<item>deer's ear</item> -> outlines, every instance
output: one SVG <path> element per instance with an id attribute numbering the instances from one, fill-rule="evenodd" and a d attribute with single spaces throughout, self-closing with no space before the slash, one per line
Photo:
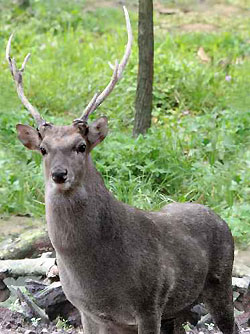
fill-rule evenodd
<path id="1" fill-rule="evenodd" d="M 102 141 L 103 141 L 106 136 L 108 132 L 108 121 L 107 117 L 101 117 L 90 124 L 88 128 L 87 139 L 90 144 L 90 149 L 92 149 L 98 144 Z"/>
<path id="2" fill-rule="evenodd" d="M 39 150 L 41 139 L 37 130 L 27 125 L 17 124 L 16 127 L 18 135 L 18 138 L 22 143 L 25 146 L 29 149 L 32 150 Z"/>

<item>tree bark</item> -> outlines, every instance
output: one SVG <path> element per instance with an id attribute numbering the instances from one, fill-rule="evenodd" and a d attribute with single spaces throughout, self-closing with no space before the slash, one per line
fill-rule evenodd
<path id="1" fill-rule="evenodd" d="M 153 16 L 153 0 L 139 0 L 139 13 L 138 34 L 139 56 L 139 63 L 136 98 L 135 105 L 136 112 L 135 117 L 133 133 L 134 136 L 138 136 L 140 134 L 145 134 L 151 123 L 152 99 L 153 84 L 154 50 Z"/>

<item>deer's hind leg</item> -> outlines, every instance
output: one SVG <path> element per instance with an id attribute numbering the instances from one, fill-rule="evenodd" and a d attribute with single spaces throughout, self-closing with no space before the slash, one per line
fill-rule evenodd
<path id="1" fill-rule="evenodd" d="M 238 334 L 238 327 L 234 319 L 234 309 L 232 295 L 231 272 L 222 276 L 225 276 L 218 278 L 212 276 L 208 277 L 203 293 L 203 298 L 206 305 L 216 324 L 222 332 L 224 334 Z"/>

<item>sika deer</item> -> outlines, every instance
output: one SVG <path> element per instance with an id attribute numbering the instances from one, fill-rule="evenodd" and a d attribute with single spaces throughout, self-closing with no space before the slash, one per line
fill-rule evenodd
<path id="1" fill-rule="evenodd" d="M 90 155 L 91 150 L 106 137 L 108 130 L 107 117 L 102 117 L 88 125 L 88 117 L 103 101 L 110 93 L 121 76 L 130 55 L 132 39 L 132 35 L 128 12 L 124 9 L 128 33 L 128 41 L 124 57 L 120 63 L 115 65 L 112 79 L 101 94 L 96 94 L 85 110 L 81 118 L 74 121 L 72 125 L 64 126 L 56 126 L 44 121 L 38 112 L 29 102 L 23 93 L 22 76 L 29 54 L 25 59 L 21 69 L 17 69 L 15 62 L 10 56 L 11 36 L 6 49 L 6 56 L 20 99 L 37 122 L 37 129 L 21 124 L 17 125 L 18 138 L 29 149 L 38 151 L 43 155 L 45 175 L 46 195 L 46 213 L 49 235 L 56 251 L 60 276 L 63 288 L 67 297 L 81 312 L 84 334 L 112 334 L 121 333 L 158 334 L 167 332 L 168 321 L 175 318 L 177 324 L 179 317 L 202 297 L 217 324 L 224 334 L 237 333 L 237 328 L 234 322 L 232 298 L 231 279 L 234 246 L 231 234 L 226 223 L 209 209 L 203 205 L 189 203 L 183 204 L 176 203 L 168 205 L 158 212 L 149 212 L 137 209 L 119 201 L 107 190 L 101 176 L 94 167 Z"/>

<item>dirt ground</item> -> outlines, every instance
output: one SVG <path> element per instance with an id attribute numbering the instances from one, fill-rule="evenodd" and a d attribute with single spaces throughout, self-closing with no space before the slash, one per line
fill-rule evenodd
<path id="1" fill-rule="evenodd" d="M 68 328 L 70 329 L 61 329 L 57 328 L 54 324 L 47 325 L 39 323 L 35 326 L 35 320 L 32 325 L 32 323 L 24 322 L 22 315 L 16 312 L 13 312 L 7 309 L 0 307 L 0 334 L 15 334 L 17 333 L 28 334 L 84 334 L 80 329 Z M 211 325 L 206 327 L 198 329 L 195 328 L 186 332 L 192 334 L 217 334 L 221 332 L 215 326 Z M 240 334 L 250 334 L 250 328 L 240 328 Z"/>
<path id="2" fill-rule="evenodd" d="M 22 315 L 17 312 L 13 312 L 5 308 L 0 307 L 0 334 L 12 334 L 16 333 L 29 334 L 67 334 L 82 334 L 81 330 L 79 329 L 70 328 L 66 330 L 57 327 L 52 323 L 48 325 L 39 322 L 34 319 L 33 324 L 30 322 L 25 322 Z"/>

